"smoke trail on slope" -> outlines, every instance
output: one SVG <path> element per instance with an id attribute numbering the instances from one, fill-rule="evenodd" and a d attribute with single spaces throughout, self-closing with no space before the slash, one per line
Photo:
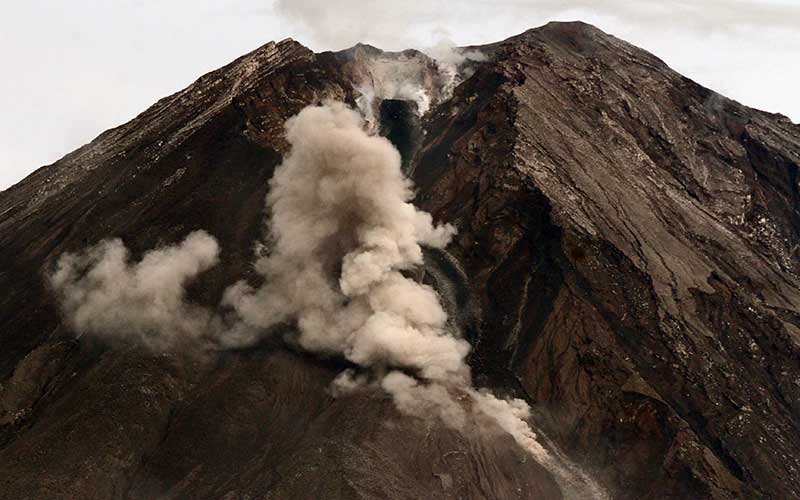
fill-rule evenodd
<path id="1" fill-rule="evenodd" d="M 70 327 L 79 334 L 95 335 L 110 341 L 136 341 L 154 350 L 167 350 L 186 340 L 197 339 L 207 331 L 211 313 L 204 308 L 188 304 L 185 299 L 185 286 L 201 273 L 214 266 L 218 260 L 219 247 L 215 239 L 203 231 L 192 232 L 181 244 L 147 252 L 139 263 L 130 263 L 129 251 L 119 239 L 105 241 L 79 254 L 64 254 L 59 260 L 53 273 L 48 277 L 49 283 L 58 296 L 62 310 Z"/>
<path id="2" fill-rule="evenodd" d="M 530 416 L 530 406 L 522 399 L 504 400 L 498 398 L 486 390 L 477 391 L 469 388 L 468 392 L 473 399 L 478 413 L 491 417 L 498 426 L 514 438 L 518 445 L 530 453 L 538 463 L 542 465 L 552 473 L 559 484 L 566 499 L 571 500 L 596 499 L 603 500 L 608 498 L 607 493 L 592 479 L 554 449 L 550 451 L 541 444 L 536 434 L 527 422 Z"/>

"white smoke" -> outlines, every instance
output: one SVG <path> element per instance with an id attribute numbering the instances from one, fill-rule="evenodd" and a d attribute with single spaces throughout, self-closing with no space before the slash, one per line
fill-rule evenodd
<path id="1" fill-rule="evenodd" d="M 366 62 L 366 73 L 355 89 L 361 94 L 356 101 L 369 126 L 370 132 L 377 129 L 376 109 L 383 99 L 397 99 L 415 102 L 417 115 L 423 116 L 434 106 L 446 101 L 451 97 L 456 86 L 472 74 L 472 69 L 465 64 L 469 62 L 482 62 L 487 59 L 486 55 L 476 50 L 462 50 L 449 41 L 442 38 L 436 46 L 421 50 L 426 55 L 389 54 L 369 57 Z"/>
<path id="2" fill-rule="evenodd" d="M 355 88 L 361 94 L 356 101 L 360 111 L 366 120 L 370 131 L 376 131 L 378 126 L 376 112 L 382 100 L 387 99 L 397 99 L 416 102 L 416 111 L 420 116 L 426 114 L 432 105 L 432 94 L 436 93 L 437 82 L 432 81 L 428 67 L 430 61 L 420 54 L 413 54 L 369 55 L 364 58 L 364 74 L 360 75 L 362 80 Z"/>
<path id="3" fill-rule="evenodd" d="M 466 50 L 456 47 L 452 41 L 443 37 L 432 47 L 423 50 L 430 57 L 435 60 L 441 76 L 442 84 L 442 92 L 443 100 L 449 99 L 452 95 L 455 88 L 462 82 L 464 78 L 471 76 L 471 68 L 464 68 L 465 63 L 470 62 L 483 62 L 488 59 L 485 54 L 477 50 Z"/>
<path id="4" fill-rule="evenodd" d="M 206 333 L 211 316 L 207 309 L 187 303 L 185 299 L 185 286 L 197 276 L 217 263 L 219 248 L 215 239 L 203 231 L 192 232 L 181 244 L 148 252 L 139 263 L 131 263 L 128 251 L 120 239 L 104 241 L 80 254 L 65 254 L 59 259 L 54 273 L 49 276 L 50 285 L 59 297 L 62 310 L 70 327 L 78 334 L 96 335 L 110 341 L 125 340 L 137 341 L 155 350 L 167 350 L 186 340 L 199 338 Z"/>

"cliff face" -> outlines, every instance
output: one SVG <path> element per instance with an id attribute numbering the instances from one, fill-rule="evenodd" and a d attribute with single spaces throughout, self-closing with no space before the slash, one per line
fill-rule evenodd
<path id="1" fill-rule="evenodd" d="M 415 51 L 389 55 L 364 45 L 339 53 L 315 54 L 292 40 L 269 44 L 212 73 L 0 195 L 0 404 L 0 498 L 561 498 L 558 484 L 507 437 L 465 436 L 433 423 L 402 417 L 379 391 L 334 399 L 326 389 L 345 364 L 337 359 L 320 360 L 272 340 L 250 349 L 213 354 L 150 354 L 135 346 L 111 348 L 88 338 L 77 339 L 62 323 L 41 274 L 62 252 L 78 250 L 109 236 L 121 236 L 135 254 L 204 228 L 220 240 L 223 259 L 189 291 L 196 302 L 216 304 L 227 285 L 250 272 L 253 244 L 263 235 L 264 199 L 272 173 L 287 150 L 282 124 L 306 105 L 333 98 L 356 105 L 363 80 L 380 87 L 393 60 L 433 96 L 430 111 L 419 120 L 403 94 L 374 110 L 381 130 L 396 142 L 418 190 L 416 203 L 460 231 L 448 251 L 426 253 L 426 279 L 438 287 L 474 348 L 470 361 L 478 384 L 529 399 L 538 429 L 617 498 L 800 498 L 800 311 L 798 189 L 800 128 L 785 118 L 746 108 L 681 77 L 653 56 L 582 23 L 554 23 L 480 50 L 489 59 L 470 65 L 470 75 L 447 99 L 436 64 Z"/>

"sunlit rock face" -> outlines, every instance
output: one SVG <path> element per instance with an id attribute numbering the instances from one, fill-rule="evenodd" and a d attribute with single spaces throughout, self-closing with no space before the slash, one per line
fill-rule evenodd
<path id="1" fill-rule="evenodd" d="M 76 335 L 63 321 L 44 276 L 58 257 L 112 237 L 122 238 L 134 257 L 203 229 L 220 242 L 220 260 L 186 290 L 191 301 L 213 307 L 236 279 L 258 280 L 252 268 L 254 248 L 266 235 L 264 202 L 272 174 L 289 150 L 284 122 L 310 104 L 342 100 L 361 112 L 370 131 L 391 139 L 416 187 L 415 205 L 459 229 L 446 250 L 428 249 L 415 278 L 436 288 L 453 325 L 473 344 L 469 360 L 474 385 L 528 400 L 540 438 L 598 481 L 612 498 L 794 498 L 800 496 L 800 307 L 797 168 L 800 163 L 800 128 L 784 117 L 747 108 L 703 88 L 669 69 L 656 57 L 582 23 L 553 23 L 496 44 L 469 49 L 483 55 L 444 63 L 415 50 L 389 54 L 362 44 L 346 51 L 316 54 L 292 40 L 270 43 L 207 76 L 0 194 L 0 493 L 0 498 L 151 498 L 558 499 L 565 493 L 556 478 L 505 435 L 469 434 L 400 413 L 379 387 L 337 396 L 330 383 L 350 364 L 337 357 L 314 357 L 277 335 L 252 347 L 222 352 L 187 348 L 157 354 L 138 345 L 115 345 Z"/>

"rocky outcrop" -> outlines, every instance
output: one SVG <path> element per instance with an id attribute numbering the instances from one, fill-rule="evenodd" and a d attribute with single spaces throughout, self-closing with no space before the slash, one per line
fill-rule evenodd
<path id="1" fill-rule="evenodd" d="M 800 496 L 798 423 L 799 363 L 797 249 L 798 240 L 797 169 L 800 162 L 800 128 L 784 118 L 752 110 L 715 94 L 677 74 L 653 56 L 584 24 L 554 24 L 526 33 L 494 47 L 494 61 L 458 89 L 454 98 L 425 125 L 427 137 L 414 173 L 425 200 L 421 204 L 442 219 L 457 222 L 461 233 L 451 252 L 462 262 L 483 311 L 473 333 L 476 346 L 474 365 L 498 385 L 515 384 L 538 404 L 541 421 L 556 439 L 608 481 L 619 498 L 737 498 L 746 497 L 795 498 Z"/>
<path id="2" fill-rule="evenodd" d="M 678 75 L 655 57 L 582 23 L 554 23 L 480 50 L 487 55 L 448 99 L 436 64 L 414 50 L 392 55 L 364 45 L 339 53 L 315 54 L 292 40 L 267 45 L 215 71 L 0 195 L 0 381 L 0 497 L 5 498 L 561 498 L 553 478 L 505 437 L 467 436 L 401 415 L 380 391 L 333 399 L 327 387 L 346 365 L 342 360 L 313 358 L 275 340 L 247 350 L 213 353 L 152 354 L 133 346 L 112 348 L 73 334 L 63 325 L 41 275 L 58 255 L 116 235 L 136 254 L 203 228 L 221 240 L 222 262 L 189 291 L 194 301 L 216 305 L 225 287 L 250 272 L 253 245 L 263 235 L 263 202 L 272 172 L 286 150 L 282 124 L 306 105 L 334 98 L 373 111 L 383 133 L 396 142 L 418 187 L 417 203 L 460 230 L 449 251 L 427 253 L 425 278 L 444 294 L 448 308 L 474 347 L 470 361 L 479 385 L 526 398 L 534 408 L 536 424 L 556 446 L 601 482 L 614 498 L 799 498 L 800 494 L 800 284 L 797 278 L 799 127 L 783 117 L 745 108 Z M 383 104 L 357 102 L 360 82 L 385 89 L 385 64 L 398 59 L 433 97 L 431 110 L 419 120 L 413 96 L 393 92 Z"/>

